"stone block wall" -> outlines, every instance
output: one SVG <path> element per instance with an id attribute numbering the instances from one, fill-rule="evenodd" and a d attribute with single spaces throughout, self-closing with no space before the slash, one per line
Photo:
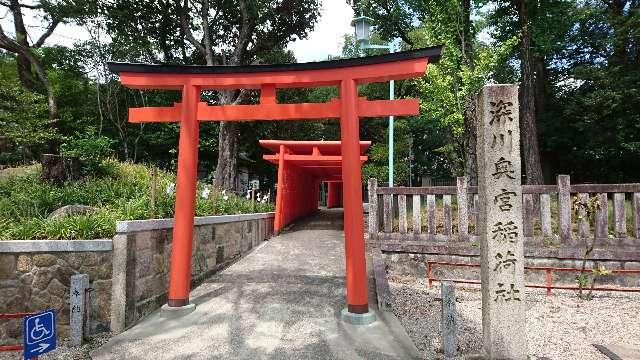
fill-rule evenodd
<path id="1" fill-rule="evenodd" d="M 57 329 L 59 338 L 67 338 L 69 333 L 69 293 L 70 277 L 75 274 L 83 273 L 89 275 L 91 289 L 87 303 L 88 321 L 87 330 L 92 333 L 108 330 L 110 321 L 111 283 L 112 275 L 111 240 L 85 240 L 69 241 L 19 240 L 17 241 L 0 241 L 0 313 L 34 312 L 54 308 L 57 313 Z M 14 344 L 22 342 L 22 319 L 0 320 L 0 344 Z"/>
<path id="2" fill-rule="evenodd" d="M 118 223 L 118 234 L 114 239 L 114 275 L 113 279 L 114 293 L 112 304 L 112 320 L 111 327 L 113 331 L 119 332 L 133 325 L 166 303 L 167 295 L 173 224 L 170 220 L 149 220 L 145 222 L 137 221 Z M 205 279 L 229 264 L 271 236 L 273 232 L 273 213 L 196 218 L 194 229 L 192 268 L 192 289 Z"/>
<path id="3" fill-rule="evenodd" d="M 75 274 L 89 274 L 90 288 L 87 294 L 87 324 L 85 329 L 90 334 L 110 330 L 118 332 L 134 324 L 166 303 L 173 223 L 172 219 L 118 222 L 117 235 L 112 239 L 80 240 L 28 240 L 0 241 L 0 313 L 35 312 L 52 308 L 56 309 L 58 338 L 65 339 L 69 337 L 70 325 L 69 293 L 70 277 Z M 195 218 L 192 270 L 192 287 L 237 259 L 273 234 L 273 213 L 201 217 Z M 0 345 L 17 344 L 22 343 L 22 319 L 0 320 Z"/>

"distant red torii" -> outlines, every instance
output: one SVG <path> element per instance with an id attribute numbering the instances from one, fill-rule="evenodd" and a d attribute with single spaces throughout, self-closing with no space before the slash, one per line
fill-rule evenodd
<path id="1" fill-rule="evenodd" d="M 199 121 L 288 120 L 338 118 L 340 122 L 342 165 L 341 169 L 344 193 L 344 222 L 346 265 L 347 311 L 353 314 L 368 313 L 368 296 L 365 252 L 363 236 L 363 214 L 360 164 L 359 119 L 363 117 L 414 115 L 418 113 L 420 103 L 415 99 L 387 100 L 369 100 L 358 97 L 358 84 L 415 78 L 423 75 L 429 62 L 437 61 L 441 57 L 442 46 L 367 57 L 306 63 L 238 66 L 197 66 L 137 64 L 108 62 L 109 69 L 119 75 L 123 86 L 139 89 L 168 89 L 182 91 L 182 103 L 167 107 L 129 108 L 129 122 L 157 122 L 180 121 L 176 198 L 169 280 L 168 307 L 194 306 L 189 304 L 192 254 L 192 242 L 196 189 L 198 155 Z M 338 86 L 340 97 L 325 103 L 277 104 L 276 89 L 280 88 Z M 201 101 L 200 94 L 201 90 L 243 89 L 260 89 L 260 103 L 255 105 L 210 105 Z"/>
<path id="2" fill-rule="evenodd" d="M 342 184 L 342 164 L 341 141 L 297 141 L 275 140 L 259 140 L 261 146 L 276 153 L 262 156 L 265 160 L 278 165 L 278 187 L 276 197 L 276 207 L 274 225 L 274 229 L 277 233 L 285 226 L 295 220 L 318 209 L 318 191 L 320 182 L 326 182 L 330 185 L 328 197 L 331 201 L 328 207 L 336 206 L 341 192 Z M 366 161 L 368 157 L 363 155 L 372 143 L 368 141 L 360 141 L 360 163 Z"/>

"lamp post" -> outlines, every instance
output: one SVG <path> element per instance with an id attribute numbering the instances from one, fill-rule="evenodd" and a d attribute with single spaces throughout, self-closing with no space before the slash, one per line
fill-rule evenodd
<path id="1" fill-rule="evenodd" d="M 354 18 L 351 23 L 355 30 L 355 38 L 361 49 L 387 49 L 390 53 L 394 53 L 394 42 L 392 41 L 387 45 L 375 45 L 370 43 L 371 33 L 371 26 L 373 19 L 365 16 L 361 16 Z M 388 175 L 388 186 L 393 188 L 394 180 L 394 176 L 393 172 L 394 166 L 394 116 L 389 116 L 388 143 L 389 152 L 388 155 L 388 166 L 389 170 Z M 394 100 L 394 80 L 390 80 L 389 97 L 390 100 Z"/>

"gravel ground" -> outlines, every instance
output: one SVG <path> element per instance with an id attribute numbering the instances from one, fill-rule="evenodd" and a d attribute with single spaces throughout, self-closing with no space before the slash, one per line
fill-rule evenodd
<path id="1" fill-rule="evenodd" d="M 57 347 L 55 350 L 49 353 L 38 357 L 39 360 L 90 360 L 91 358 L 89 355 L 90 351 L 99 347 L 108 341 L 111 336 L 111 333 L 103 333 L 92 337 L 85 342 L 81 347 L 71 347 L 67 341 L 58 342 Z M 0 353 L 0 360 L 22 360 L 23 358 L 22 352 L 13 352 L 9 353 Z"/>
<path id="2" fill-rule="evenodd" d="M 591 301 L 579 300 L 573 291 L 554 291 L 554 295 L 546 297 L 544 290 L 528 289 L 526 298 L 527 306 L 527 337 L 529 353 L 533 359 L 544 357 L 555 360 L 569 359 L 604 360 L 609 359 L 594 348 L 592 344 L 613 344 L 640 348 L 640 294 L 606 293 L 596 293 Z M 394 300 L 394 311 L 404 326 L 419 350 L 423 351 L 427 360 L 441 356 L 440 335 L 440 290 L 437 284 L 432 289 L 428 289 L 426 280 L 421 278 L 390 275 L 388 277 Z M 463 354 L 479 354 L 482 346 L 481 303 L 481 294 L 479 288 L 464 288 L 457 286 L 456 290 L 458 317 L 458 337 L 459 351 Z"/>

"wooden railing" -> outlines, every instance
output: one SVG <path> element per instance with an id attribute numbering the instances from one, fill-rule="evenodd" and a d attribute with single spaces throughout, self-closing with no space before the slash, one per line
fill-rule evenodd
<path id="1" fill-rule="evenodd" d="M 597 246 L 611 244 L 629 246 L 640 245 L 640 183 L 620 184 L 571 184 L 569 175 L 557 175 L 557 185 L 523 185 L 523 232 L 526 242 L 547 243 L 551 245 L 576 245 L 580 239 L 595 237 Z M 368 230 L 370 239 L 391 240 L 463 241 L 476 241 L 478 233 L 477 221 L 479 200 L 476 186 L 468 186 L 465 177 L 458 177 L 456 186 L 412 187 L 378 187 L 375 179 L 369 179 L 369 219 Z M 583 212 L 576 220 L 572 214 L 572 196 L 578 196 L 583 202 L 590 197 L 597 197 L 602 205 L 596 212 L 593 229 Z M 610 223 L 610 208 L 612 214 Z"/>

